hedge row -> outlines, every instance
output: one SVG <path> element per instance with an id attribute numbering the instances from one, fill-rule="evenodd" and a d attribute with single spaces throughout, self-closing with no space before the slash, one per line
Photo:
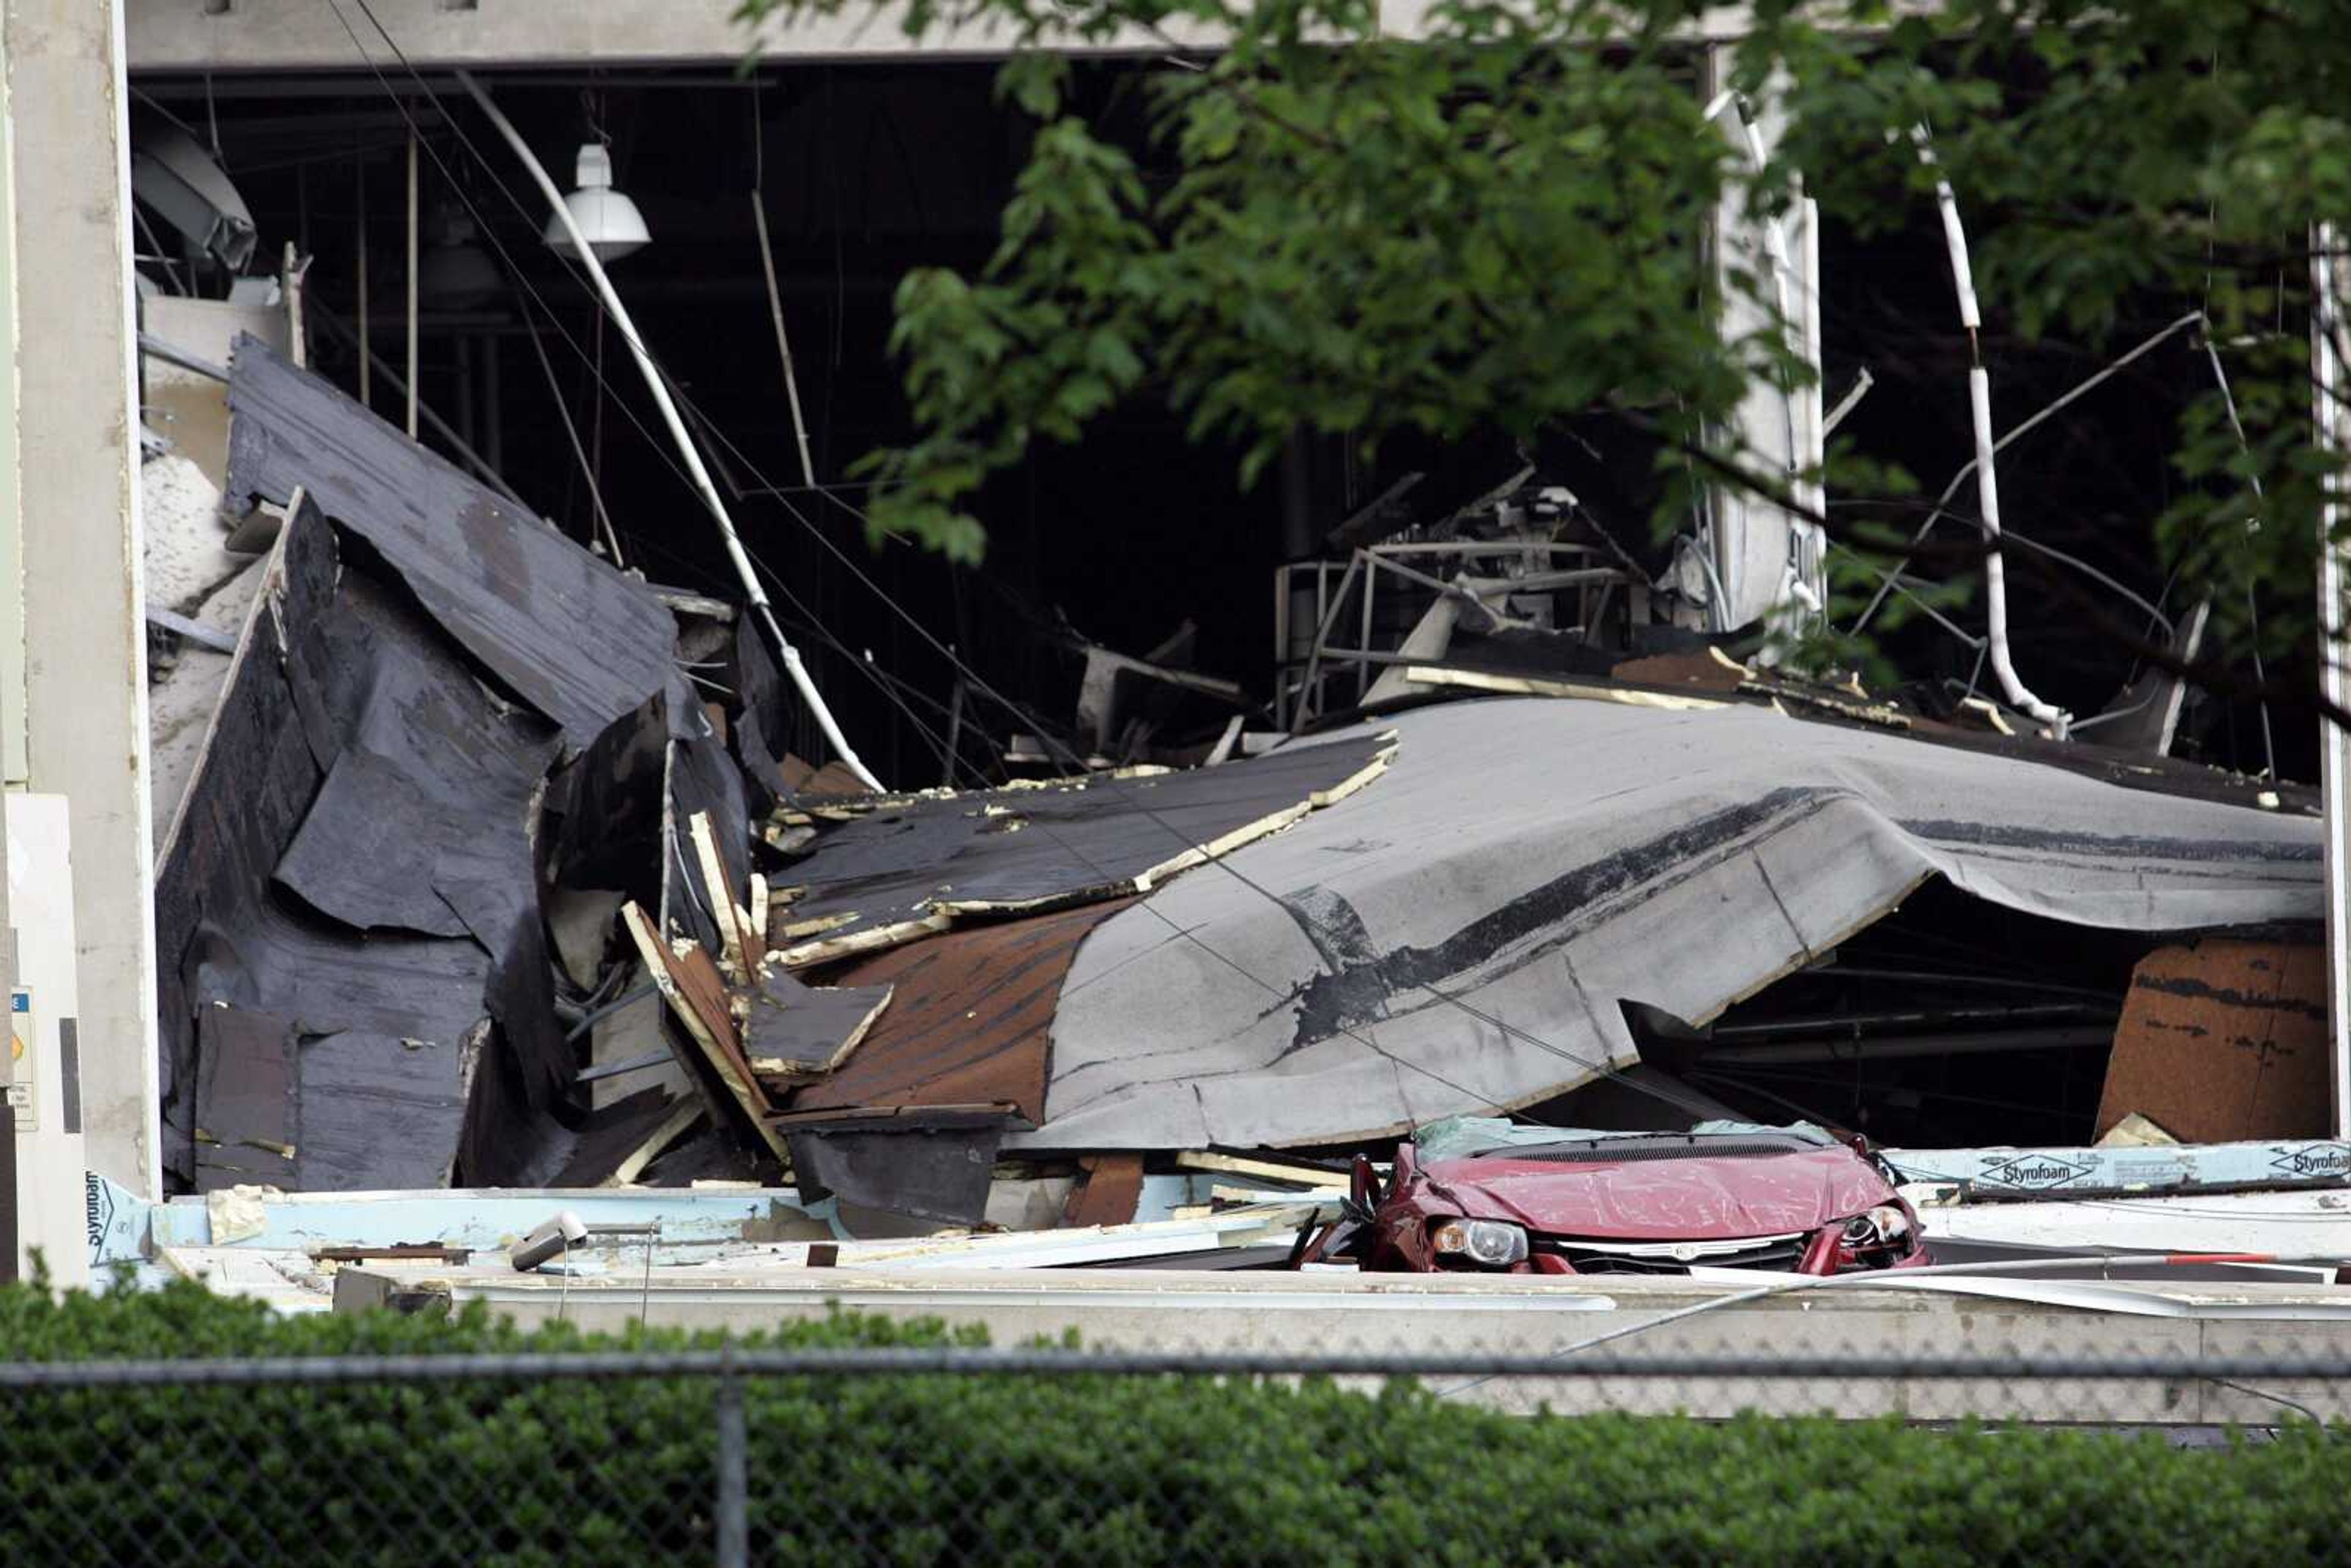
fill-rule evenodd
<path id="1" fill-rule="evenodd" d="M 1929 1432 L 1882 1422 L 1502 1416 L 1396 1388 L 1380 1396 L 1206 1379 L 890 1376 L 755 1381 L 747 1392 L 752 1562 L 1030 1563 L 1984 1563 L 2306 1562 L 2351 1552 L 2351 1446 L 2310 1427 L 2216 1452 L 2175 1451 L 2158 1439 L 2043 1430 Z M 712 1563 L 716 1427 L 711 1382 L 637 1380 L 127 1390 L 0 1395 L 0 1563 L 647 1564 Z M 0 1290 L 0 1341 L 22 1360 L 574 1349 L 599 1344 L 712 1343 L 661 1333 L 601 1342 L 559 1326 L 527 1334 L 477 1313 L 441 1322 L 387 1314 L 278 1319 L 255 1305 L 181 1286 L 155 1293 L 52 1301 L 30 1289 Z M 825 1346 L 970 1342 L 938 1326 L 846 1316 L 782 1328 L 762 1343 Z"/>

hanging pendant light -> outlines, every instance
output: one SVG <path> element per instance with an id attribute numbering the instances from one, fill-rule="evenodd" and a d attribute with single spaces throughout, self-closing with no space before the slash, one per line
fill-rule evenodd
<path id="1" fill-rule="evenodd" d="M 498 267 L 477 242 L 477 230 L 471 216 L 444 206 L 436 216 L 434 243 L 425 251 L 419 267 L 419 298 L 439 309 L 464 310 L 477 308 L 501 294 L 505 280 Z"/>
<path id="2" fill-rule="evenodd" d="M 599 141 L 582 144 L 577 157 L 575 190 L 563 200 L 580 231 L 599 260 L 610 262 L 636 251 L 650 243 L 650 234 L 633 200 L 612 188 L 612 167 L 608 149 Z M 576 250 L 559 218 L 551 214 L 543 230 L 545 244 L 560 254 L 576 256 Z"/>

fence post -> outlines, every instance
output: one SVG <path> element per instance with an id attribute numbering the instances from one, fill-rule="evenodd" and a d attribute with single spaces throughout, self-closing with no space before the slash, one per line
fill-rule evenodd
<path id="1" fill-rule="evenodd" d="M 747 1568 L 747 1425 L 741 1380 L 732 1365 L 732 1343 L 722 1345 L 722 1366 L 716 1390 L 717 1456 L 716 1521 L 717 1568 Z"/>

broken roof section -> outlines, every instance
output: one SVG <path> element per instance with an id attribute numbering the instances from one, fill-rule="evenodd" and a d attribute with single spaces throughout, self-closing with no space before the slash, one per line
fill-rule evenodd
<path id="1" fill-rule="evenodd" d="M 778 766 L 785 803 L 768 824 L 770 847 L 796 858 L 745 890 L 717 861 L 707 817 L 694 823 L 712 911 L 733 911 L 716 940 L 665 938 L 641 908 L 627 911 L 631 934 L 684 1036 L 670 1042 L 701 1088 L 716 1125 L 762 1146 L 810 1192 L 831 1191 L 851 1204 L 968 1223 L 981 1213 L 998 1141 L 1010 1126 L 1032 1126 L 1043 1111 L 1052 1013 L 1065 972 L 1091 929 L 1167 876 L 1282 829 L 1375 779 L 1394 752 L 1392 737 L 1375 734 L 1182 774 L 1111 775 L 999 790 L 817 799 L 792 791 Z"/>
<path id="2" fill-rule="evenodd" d="M 569 1074 L 560 1054 L 526 1063 L 504 1051 L 545 1041 L 535 1030 L 510 1035 L 496 1071 L 484 1071 L 484 1052 L 501 998 L 500 970 L 517 987 L 534 978 L 516 948 L 537 940 L 528 805 L 556 747 L 552 725 L 495 699 L 397 591 L 356 561 L 341 560 L 331 528 L 306 503 L 287 518 L 158 874 L 159 1009 L 173 1168 L 191 1180 L 217 1161 L 206 1151 L 260 1141 L 278 1150 L 277 1186 L 440 1185 L 457 1158 L 475 1078 L 515 1085 L 542 1106 Z M 286 1078 L 292 1098 L 279 1119 L 250 1128 L 225 1114 L 249 1096 L 247 1070 Z M 503 1180 L 527 1175 L 504 1142 L 476 1144 L 469 1163 Z M 256 1034 L 274 1031 L 275 1057 L 257 1050 Z"/>
<path id="3" fill-rule="evenodd" d="M 1323 746 L 1288 747 L 1246 762 L 1186 771 L 1144 770 L 987 791 L 863 798 L 784 810 L 779 827 L 833 821 L 804 860 L 778 878 L 788 910 L 778 917 L 772 937 L 793 966 L 885 947 L 943 929 L 957 916 L 1031 915 L 1145 891 L 1176 873 L 1285 828 L 1315 809 L 1343 800 L 1378 775 L 1394 751 L 1392 736 L 1368 732 Z"/>
<path id="4" fill-rule="evenodd" d="M 1234 854 L 1230 874 L 1187 877 L 1102 925 L 1071 966 L 1057 1011 L 1044 1125 L 1015 1141 L 1038 1148 L 1171 1148 L 1301 1145 L 1379 1136 L 1442 1116 L 1535 1103 L 1638 1060 L 1622 1004 L 1643 1002 L 1696 1024 L 1823 955 L 1935 875 L 1994 904 L 2079 925 L 2166 933 L 2320 918 L 2320 823 L 2310 818 L 2131 789 L 2059 768 L 1838 724 L 1797 722 L 1766 706 L 1683 711 L 1599 701 L 1497 699 L 1452 703 L 1391 717 L 1399 749 L 1382 786 Z M 1287 747 L 1292 759 L 1359 736 Z"/>
<path id="5" fill-rule="evenodd" d="M 232 506 L 257 499 L 287 506 L 297 486 L 306 490 L 324 514 L 372 545 L 442 630 L 475 658 L 508 695 L 561 726 L 568 752 L 582 751 L 608 724 L 632 712 L 671 677 L 675 625 L 649 587 L 623 576 L 534 515 L 400 434 L 319 377 L 293 366 L 247 334 L 239 339 L 232 365 L 230 455 L 225 494 Z"/>
<path id="6" fill-rule="evenodd" d="M 550 770 L 650 707 L 676 689 L 674 622 L 652 592 L 402 436 L 329 385 L 244 337 L 233 362 L 229 505 L 267 500 L 289 509 L 156 879 L 160 1002 L 171 1169 L 194 1184 L 260 1176 L 307 1188 L 535 1182 L 551 1175 L 587 1121 L 569 1096 L 576 1067 L 556 1019 L 537 873 L 540 813 Z"/>

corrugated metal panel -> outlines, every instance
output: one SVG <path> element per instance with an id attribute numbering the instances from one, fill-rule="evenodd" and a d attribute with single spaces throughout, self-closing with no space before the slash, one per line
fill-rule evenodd
<path id="1" fill-rule="evenodd" d="M 855 1051 L 833 1074 L 795 1096 L 793 1110 L 1000 1103 L 1013 1105 L 1033 1123 L 1043 1109 L 1050 1033 L 1063 979 L 1081 944 L 1096 925 L 1136 901 L 1128 897 L 1049 915 L 969 926 L 872 956 L 828 967 L 823 983 L 837 986 L 893 986 L 891 1000 Z"/>

